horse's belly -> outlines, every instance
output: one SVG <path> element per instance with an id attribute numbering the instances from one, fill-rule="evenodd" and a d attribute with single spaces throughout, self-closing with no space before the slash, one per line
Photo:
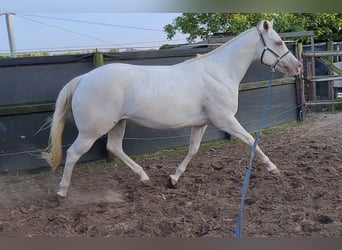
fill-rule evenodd
<path id="1" fill-rule="evenodd" d="M 133 111 L 128 114 L 125 118 L 131 120 L 140 125 L 151 128 L 160 129 L 174 129 L 186 127 L 199 126 L 204 125 L 210 123 L 204 111 L 197 107 L 190 108 L 181 105 L 165 106 L 160 103 L 156 103 L 152 106 L 140 107 Z"/>
<path id="2" fill-rule="evenodd" d="M 127 119 L 131 120 L 136 123 L 142 126 L 155 129 L 176 129 L 188 127 L 200 126 L 204 125 L 209 124 L 209 120 L 208 119 L 203 117 L 190 120 L 178 120 L 158 119 L 153 119 L 139 118 L 135 117 L 133 118 L 127 117 Z"/>

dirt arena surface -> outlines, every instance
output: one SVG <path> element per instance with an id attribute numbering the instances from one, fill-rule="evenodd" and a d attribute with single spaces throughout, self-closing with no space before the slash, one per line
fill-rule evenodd
<path id="1" fill-rule="evenodd" d="M 56 198 L 55 191 L 62 174 L 62 167 L 55 173 L 44 171 L 36 173 L 13 173 L 0 175 L 0 236 L 20 236 L 24 237 L 45 236 L 59 236 L 116 237 L 121 236 L 144 237 L 233 237 L 239 208 L 242 185 L 249 158 L 250 148 L 238 140 L 233 143 L 214 147 L 203 147 L 191 162 L 176 188 L 170 188 L 168 184 L 168 175 L 174 173 L 176 167 L 184 157 L 184 152 L 177 152 L 170 156 L 166 153 L 150 158 L 136 158 L 153 181 L 153 186 L 147 188 L 141 184 L 138 177 L 127 167 L 116 161 L 107 162 L 103 161 L 77 165 L 74 170 L 70 189 L 67 198 L 62 199 Z M 308 121 L 299 126 L 289 126 L 278 131 L 262 134 L 259 144 L 267 155 L 281 169 L 281 176 L 275 176 L 268 173 L 258 160 L 254 161 L 252 174 L 244 210 L 243 236 L 256 237 L 270 236 L 285 237 L 342 237 L 342 113 L 331 114 L 320 113 L 307 115 Z"/>

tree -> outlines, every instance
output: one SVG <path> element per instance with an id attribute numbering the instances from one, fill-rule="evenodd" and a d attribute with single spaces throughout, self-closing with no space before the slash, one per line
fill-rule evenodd
<path id="1" fill-rule="evenodd" d="M 274 19 L 274 27 L 277 32 L 289 32 L 311 30 L 315 31 L 315 38 L 316 42 L 327 41 L 342 41 L 342 13 L 278 13 L 280 14 L 272 13 L 216 13 L 183 13 L 182 15 L 174 19 L 172 23 L 165 26 L 164 28 L 168 39 L 172 39 L 178 31 L 179 32 L 190 35 L 186 38 L 189 42 L 193 42 L 196 38 L 206 39 L 215 33 L 230 33 L 234 35 L 238 34 L 258 24 L 261 20 L 265 19 L 269 20 Z M 308 38 L 301 38 L 302 43 L 308 42 Z"/>

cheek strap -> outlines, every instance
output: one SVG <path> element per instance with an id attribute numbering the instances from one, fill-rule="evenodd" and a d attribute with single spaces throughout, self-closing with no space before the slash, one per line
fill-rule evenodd
<path id="1" fill-rule="evenodd" d="M 259 33 L 261 40 L 264 46 L 264 49 L 261 56 L 261 63 L 267 66 L 272 68 L 273 72 L 274 71 L 279 62 L 288 54 L 291 52 L 289 50 L 281 56 L 273 50 L 269 48 L 266 44 L 265 40 L 260 30 L 258 29 L 257 29 Z M 272 65 L 268 64 L 264 62 L 264 56 L 266 52 L 267 51 L 268 51 L 277 58 L 274 64 Z"/>

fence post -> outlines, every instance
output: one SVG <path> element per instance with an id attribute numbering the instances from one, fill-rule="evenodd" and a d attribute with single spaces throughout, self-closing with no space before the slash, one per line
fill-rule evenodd
<path id="1" fill-rule="evenodd" d="M 296 77 L 296 93 L 298 109 L 297 110 L 298 113 L 297 114 L 299 121 L 304 121 L 305 103 L 305 95 L 304 90 L 305 92 L 304 85 L 304 79 L 302 79 L 301 75 L 297 76 Z M 299 61 L 304 65 L 303 56 L 303 44 L 301 43 L 296 43 L 296 48 L 295 46 L 296 54 L 296 55 Z"/>
<path id="2" fill-rule="evenodd" d="M 333 81 L 328 81 L 328 98 L 332 101 L 334 101 L 335 97 L 333 85 Z M 327 44 L 327 49 L 329 52 L 333 52 L 334 48 L 333 47 L 333 41 L 328 41 Z M 332 56 L 330 56 L 327 58 L 331 66 L 332 64 L 333 66 L 334 58 L 333 56 Z M 330 65 L 329 68 L 328 75 L 333 75 L 333 69 L 332 71 Z M 331 112 L 334 112 L 335 108 L 335 106 L 333 103 L 331 106 Z"/>
<path id="3" fill-rule="evenodd" d="M 104 65 L 104 61 L 103 54 L 104 53 L 96 51 L 93 56 L 93 63 L 95 68 L 99 67 L 103 65 Z"/>

